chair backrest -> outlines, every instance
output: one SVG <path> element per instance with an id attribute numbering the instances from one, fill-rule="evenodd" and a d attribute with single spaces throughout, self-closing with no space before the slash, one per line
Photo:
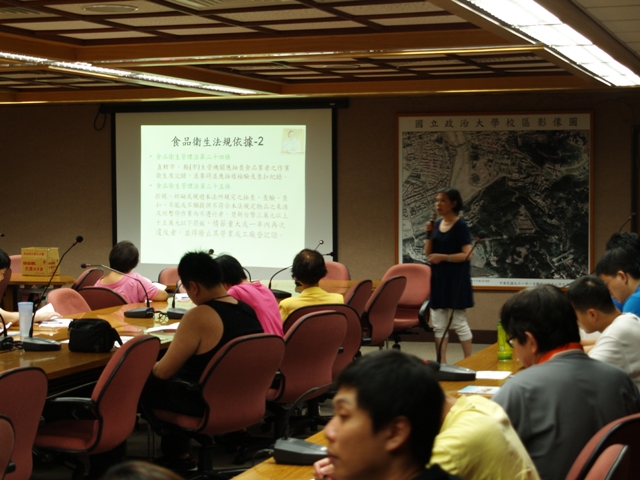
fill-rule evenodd
<path id="1" fill-rule="evenodd" d="M 403 319 L 410 319 L 415 320 L 416 326 L 418 321 L 418 312 L 423 303 L 430 298 L 431 282 L 431 268 L 426 265 L 414 263 L 408 263 L 406 264 L 398 264 L 389 268 L 382 278 L 383 281 L 391 277 L 400 276 L 404 276 L 407 281 L 404 291 L 399 300 L 396 312 L 396 318 Z"/>
<path id="2" fill-rule="evenodd" d="M 111 450 L 126 440 L 132 432 L 136 422 L 138 402 L 144 385 L 151 372 L 153 367 L 157 360 L 160 347 L 160 342 L 158 338 L 150 335 L 139 335 L 128 341 L 116 351 L 101 374 L 90 398 L 96 403 L 97 417 L 94 432 L 97 432 L 94 444 L 90 448 L 90 453 L 95 454 Z"/>
<path id="3" fill-rule="evenodd" d="M 121 305 L 126 305 L 128 302 L 121 294 L 114 290 L 104 287 L 95 287 L 84 287 L 79 289 L 78 292 L 87 303 L 92 311 Z"/>
<path id="4" fill-rule="evenodd" d="M 584 447 L 574 462 L 565 480 L 584 480 L 586 476 L 604 450 L 610 446 L 616 444 L 628 445 L 630 461 L 629 472 L 640 471 L 640 413 L 621 418 L 609 423 L 600 429 L 589 441 Z"/>
<path id="5" fill-rule="evenodd" d="M 367 279 L 368 280 L 362 280 L 351 286 L 351 287 L 344 296 L 344 302 L 353 308 L 357 312 L 358 316 L 362 316 L 366 304 L 372 293 L 372 281 Z"/>
<path id="6" fill-rule="evenodd" d="M 11 274 L 12 272 L 11 268 L 7 268 L 7 269 L 4 274 L 4 277 L 2 281 L 0 281 L 0 304 L 11 278 Z"/>
<path id="7" fill-rule="evenodd" d="M 197 431 L 212 434 L 221 434 L 244 429 L 259 422 L 263 418 L 266 408 L 266 395 L 284 356 L 285 348 L 284 340 L 280 336 L 269 334 L 256 334 L 235 338 L 223 346 L 211 360 L 201 376 L 202 393 L 207 407 L 205 416 Z"/>
<path id="8" fill-rule="evenodd" d="M 0 404 L 0 414 L 4 415 L 11 419 L 15 430 L 15 445 L 12 459 L 16 466 L 15 471 L 4 475 L 6 480 L 27 480 L 31 477 L 32 469 L 32 452 L 34 441 L 46 398 L 48 386 L 48 378 L 42 369 L 35 367 L 21 367 L 0 373 L 0 392 L 3 392 Z"/>
<path id="9" fill-rule="evenodd" d="M 165 285 L 175 285 L 179 279 L 178 269 L 176 265 L 176 267 L 168 267 L 160 271 L 158 278 L 158 283 Z"/>
<path id="10" fill-rule="evenodd" d="M 398 302 L 402 295 L 406 284 L 406 278 L 402 276 L 397 276 L 388 278 L 380 283 L 367 302 L 361 320 L 364 329 L 369 329 L 368 333 L 371 339 L 370 345 L 380 345 L 393 333 L 395 315 Z"/>
<path id="11" fill-rule="evenodd" d="M 300 318 L 285 334 L 285 354 L 280 369 L 282 379 L 278 391 L 270 392 L 269 398 L 280 403 L 291 403 L 298 399 L 301 395 L 315 387 L 329 386 L 332 381 L 332 369 L 347 329 L 347 323 L 344 314 L 332 311 L 319 311 Z M 317 395 L 321 395 L 322 391 L 318 391 Z"/>
<path id="12" fill-rule="evenodd" d="M 4 478 L 6 470 L 10 462 L 14 450 L 15 440 L 15 432 L 13 424 L 9 418 L 3 415 L 0 415 L 0 480 Z"/>
<path id="13" fill-rule="evenodd" d="M 88 286 L 94 286 L 99 279 L 104 275 L 104 270 L 97 268 L 92 268 L 86 270 L 79 275 L 71 287 L 73 289 L 78 290 L 81 288 Z"/>
<path id="14" fill-rule="evenodd" d="M 59 288 L 57 289 L 51 290 L 47 296 L 47 302 L 53 305 L 55 311 L 64 316 L 78 313 L 87 312 L 92 309 L 78 291 L 70 288 Z"/>
<path id="15" fill-rule="evenodd" d="M 629 454 L 629 447 L 626 445 L 617 444 L 607 447 L 597 459 L 592 467 L 587 474 L 584 480 L 625 480 L 629 478 L 629 465 L 630 461 Z"/>
<path id="16" fill-rule="evenodd" d="M 311 313 L 326 311 L 338 312 L 344 314 L 347 322 L 347 327 L 345 335 L 341 345 L 342 351 L 337 355 L 332 368 L 332 375 L 333 379 L 349 364 L 353 361 L 361 346 L 362 330 L 359 317 L 357 313 L 351 306 L 342 304 L 324 304 L 320 305 L 312 305 L 299 308 L 293 311 L 287 318 L 283 326 L 283 330 L 285 334 L 299 319 Z"/>
<path id="17" fill-rule="evenodd" d="M 347 267 L 343 264 L 338 262 L 330 261 L 325 261 L 325 265 L 327 270 L 327 274 L 321 280 L 350 280 L 350 275 Z"/>
<path id="18" fill-rule="evenodd" d="M 13 273 L 18 274 L 22 274 L 22 255 L 10 255 L 10 260 L 11 262 L 10 267 Z"/>

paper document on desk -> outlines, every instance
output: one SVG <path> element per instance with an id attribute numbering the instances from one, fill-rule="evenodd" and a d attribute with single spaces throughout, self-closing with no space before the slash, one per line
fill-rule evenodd
<path id="1" fill-rule="evenodd" d="M 153 285 L 159 290 L 165 291 L 167 287 L 166 285 L 156 282 L 152 282 Z"/>
<path id="2" fill-rule="evenodd" d="M 462 394 L 473 395 L 478 395 L 493 396 L 498 392 L 500 387 L 496 386 L 481 386 L 469 385 L 458 391 L 458 393 Z"/>
<path id="3" fill-rule="evenodd" d="M 60 318 L 57 318 L 42 322 L 38 325 L 42 328 L 67 328 L 72 320 L 73 319 Z"/>
<path id="4" fill-rule="evenodd" d="M 180 323 L 181 322 L 174 322 L 176 323 L 166 325 L 162 325 L 154 327 L 148 328 L 145 333 L 164 332 L 171 333 L 176 331 Z"/>
<path id="5" fill-rule="evenodd" d="M 476 379 L 482 379 L 501 380 L 505 379 L 511 375 L 512 375 L 512 371 L 476 371 Z"/>
<path id="6" fill-rule="evenodd" d="M 120 340 L 121 339 L 123 345 L 130 340 L 134 338 L 134 336 L 120 336 Z M 122 346 L 116 342 L 115 342 L 114 346 L 117 348 L 119 348 Z"/>

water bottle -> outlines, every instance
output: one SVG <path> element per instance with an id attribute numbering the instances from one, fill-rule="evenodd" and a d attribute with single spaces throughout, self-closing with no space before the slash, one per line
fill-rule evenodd
<path id="1" fill-rule="evenodd" d="M 512 350 L 511 346 L 507 343 L 507 336 L 505 331 L 500 321 L 498 321 L 497 329 L 498 341 L 498 361 L 510 361 L 512 358 Z"/>

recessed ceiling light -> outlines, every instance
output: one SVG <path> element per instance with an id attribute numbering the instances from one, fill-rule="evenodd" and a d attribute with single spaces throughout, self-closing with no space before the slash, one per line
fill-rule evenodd
<path id="1" fill-rule="evenodd" d="M 132 13 L 138 11 L 138 7 L 129 5 L 121 4 L 98 4 L 94 5 L 88 5 L 81 8 L 85 11 L 97 13 Z"/>

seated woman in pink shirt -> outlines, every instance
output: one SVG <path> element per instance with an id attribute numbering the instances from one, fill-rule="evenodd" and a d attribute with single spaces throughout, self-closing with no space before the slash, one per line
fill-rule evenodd
<path id="1" fill-rule="evenodd" d="M 130 241 L 121 241 L 114 246 L 109 255 L 109 261 L 110 267 L 126 274 L 124 275 L 115 272 L 111 272 L 97 281 L 95 286 L 109 288 L 116 291 L 125 297 L 129 303 L 135 303 L 146 302 L 147 296 L 148 295 L 149 300 L 164 301 L 168 300 L 168 295 L 166 291 L 158 289 L 151 281 L 137 273 L 130 273 L 139 264 L 139 253 L 137 248 Z M 133 277 L 137 278 L 140 281 L 136 281 Z"/>
<path id="2" fill-rule="evenodd" d="M 263 328 L 264 332 L 274 334 L 283 337 L 283 329 L 277 302 L 272 292 L 260 282 L 249 282 L 242 266 L 237 259 L 229 255 L 221 255 L 215 258 L 222 271 L 223 283 L 229 294 L 235 298 L 244 302 L 253 308 Z"/>

